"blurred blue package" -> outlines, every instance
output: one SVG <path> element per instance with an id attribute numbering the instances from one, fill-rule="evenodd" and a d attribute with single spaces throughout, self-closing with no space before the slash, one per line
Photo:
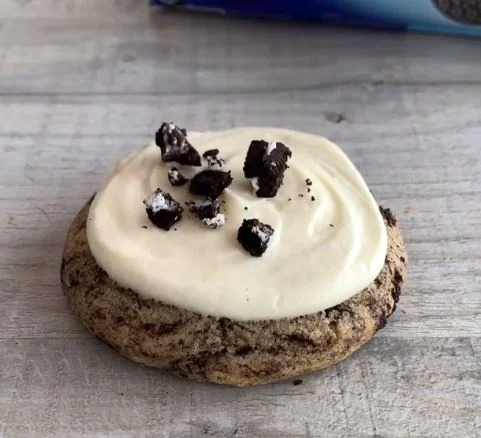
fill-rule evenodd
<path id="1" fill-rule="evenodd" d="M 463 35 L 481 36 L 481 0 L 151 0 L 152 5 L 158 5 L 183 8 L 193 10 L 211 11 L 236 16 L 247 17 L 315 21 L 331 24 L 340 24 L 354 26 L 383 28 L 395 30 L 452 33 Z"/>

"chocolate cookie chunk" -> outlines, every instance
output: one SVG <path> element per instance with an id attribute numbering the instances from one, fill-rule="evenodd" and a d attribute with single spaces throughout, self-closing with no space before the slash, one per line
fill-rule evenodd
<path id="1" fill-rule="evenodd" d="M 226 172 L 218 170 L 205 170 L 195 175 L 190 184 L 190 192 L 194 194 L 204 196 L 210 199 L 215 199 L 219 197 L 228 186 L 232 183 L 233 179 L 231 176 L 230 172 Z"/>
<path id="2" fill-rule="evenodd" d="M 168 123 L 164 122 L 156 134 L 155 138 L 156 144 L 160 147 L 163 161 L 166 162 L 177 162 L 184 165 L 197 166 L 201 166 L 201 157 L 197 151 L 188 141 L 186 137 L 187 133 L 185 129 L 179 127 L 172 123 Z"/>
<path id="3" fill-rule="evenodd" d="M 258 197 L 275 197 L 283 181 L 284 173 L 287 168 L 287 162 L 292 154 L 289 148 L 282 143 L 278 142 L 268 142 L 261 140 L 255 140 L 251 142 L 244 165 L 244 175 L 248 178 L 252 178 L 251 183 Z"/>
<path id="4" fill-rule="evenodd" d="M 189 181 L 188 178 L 184 177 L 176 167 L 174 167 L 168 171 L 168 178 L 172 186 L 182 186 L 186 184 Z"/>
<path id="5" fill-rule="evenodd" d="M 220 202 L 216 199 L 214 200 L 205 200 L 191 201 L 185 202 L 190 212 L 194 213 L 199 219 L 212 218 L 218 214 L 220 210 Z"/>
<path id="6" fill-rule="evenodd" d="M 218 213 L 217 215 L 212 218 L 206 218 L 202 219 L 203 224 L 209 228 L 212 229 L 216 229 L 221 227 L 225 225 L 225 215 L 221 213 Z"/>
<path id="7" fill-rule="evenodd" d="M 225 160 L 219 157 L 219 149 L 212 149 L 205 151 L 202 156 L 206 159 L 209 168 L 212 169 L 218 169 L 222 168 L 225 163 Z"/>
<path id="8" fill-rule="evenodd" d="M 204 225 L 211 229 L 216 229 L 223 226 L 225 223 L 225 215 L 220 212 L 220 202 L 216 199 L 214 200 L 204 200 L 192 201 L 186 202 L 188 209 L 198 217 L 202 221 Z"/>
<path id="9" fill-rule="evenodd" d="M 173 199 L 170 194 L 159 189 L 158 189 L 143 201 L 143 202 L 146 207 L 147 214 L 151 222 L 158 227 L 167 231 L 177 222 L 182 218 L 183 209 L 177 201 Z"/>
<path id="10" fill-rule="evenodd" d="M 268 246 L 270 239 L 274 232 L 274 229 L 269 225 L 263 223 L 256 219 L 245 219 L 238 231 L 237 239 L 244 249 L 253 256 L 257 257 L 261 257 L 266 250 Z"/>

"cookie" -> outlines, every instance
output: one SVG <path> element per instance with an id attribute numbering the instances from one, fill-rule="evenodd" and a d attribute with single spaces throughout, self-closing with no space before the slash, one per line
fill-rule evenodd
<path id="1" fill-rule="evenodd" d="M 387 319 L 395 309 L 406 273 L 407 256 L 398 226 L 393 215 L 384 212 L 388 235 L 388 249 L 384 267 L 376 279 L 363 291 L 339 305 L 318 313 L 292 318 L 258 321 L 239 321 L 202 315 L 160 302 L 143 298 L 133 291 L 122 287 L 114 281 L 99 267 L 90 251 L 86 234 L 86 225 L 89 208 L 88 203 L 75 218 L 68 233 L 61 269 L 61 284 L 73 310 L 91 332 L 121 354 L 137 363 L 172 371 L 181 376 L 198 381 L 243 386 L 262 384 L 291 378 L 328 367 L 346 358 L 372 338 L 377 331 L 385 326 Z"/>
<path id="2" fill-rule="evenodd" d="M 433 0 L 434 5 L 447 17 L 454 21 L 461 23 L 475 25 L 481 25 L 481 0 Z"/>

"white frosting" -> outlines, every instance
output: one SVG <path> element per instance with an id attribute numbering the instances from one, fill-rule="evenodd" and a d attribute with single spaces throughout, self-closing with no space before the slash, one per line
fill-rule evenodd
<path id="1" fill-rule="evenodd" d="M 308 134 L 273 128 L 240 128 L 220 132 L 190 133 L 188 139 L 201 154 L 207 149 L 218 148 L 226 162 L 223 169 L 231 170 L 234 181 L 222 197 L 226 221 L 224 227 L 211 231 L 189 212 L 168 232 L 157 228 L 149 222 L 142 201 L 159 187 L 182 203 L 195 197 L 189 194 L 188 186 L 172 187 L 168 180 L 168 165 L 161 161 L 159 148 L 152 143 L 119 163 L 96 196 L 90 210 L 87 231 L 89 246 L 97 262 L 114 280 L 144 296 L 200 313 L 241 320 L 274 319 L 313 313 L 337 305 L 361 291 L 373 281 L 382 269 L 387 251 L 387 232 L 377 205 L 363 179 L 346 155 L 334 144 L 324 138 Z M 285 143 L 293 152 L 283 185 L 274 199 L 257 198 L 243 174 L 243 164 L 249 144 L 254 139 Z M 261 258 L 251 257 L 236 240 L 237 232 L 244 218 L 255 218 L 275 228 L 268 249 Z M 307 193 L 306 179 L 313 181 Z"/>

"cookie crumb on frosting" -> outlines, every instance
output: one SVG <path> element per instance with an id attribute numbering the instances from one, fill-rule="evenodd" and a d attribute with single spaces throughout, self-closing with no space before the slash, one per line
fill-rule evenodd
<path id="1" fill-rule="evenodd" d="M 218 158 L 219 150 L 220 149 L 210 149 L 206 151 L 202 155 L 206 160 L 209 168 L 212 169 L 218 169 L 222 168 L 225 163 L 225 160 L 219 157 Z"/>
<path id="2" fill-rule="evenodd" d="M 237 239 L 244 249 L 253 256 L 257 257 L 261 257 L 266 250 L 270 241 L 270 239 L 274 232 L 274 230 L 270 225 L 262 223 L 257 219 L 244 219 L 242 224 L 238 231 Z"/>
<path id="3" fill-rule="evenodd" d="M 225 223 L 226 219 L 224 214 L 220 213 L 218 213 L 215 217 L 202 219 L 203 224 L 207 226 L 208 228 L 212 229 L 216 229 L 221 227 L 225 225 Z"/>
<path id="4" fill-rule="evenodd" d="M 205 200 L 191 201 L 185 202 L 190 212 L 194 213 L 208 228 L 212 229 L 216 229 L 222 227 L 225 223 L 225 215 L 220 212 L 220 202 L 217 199 L 213 200 Z"/>
<path id="5" fill-rule="evenodd" d="M 283 181 L 284 173 L 287 168 L 287 162 L 292 154 L 289 148 L 282 143 L 278 142 L 267 142 L 263 140 L 253 140 L 250 145 L 247 153 L 243 169 L 245 177 L 251 179 L 251 184 L 255 192 L 258 197 L 275 197 Z"/>
<path id="6" fill-rule="evenodd" d="M 230 184 L 232 183 L 233 179 L 230 172 L 226 172 L 218 170 L 204 170 L 193 177 L 190 184 L 190 192 L 194 194 L 207 197 L 211 199 L 215 199 L 219 197 Z"/>
<path id="7" fill-rule="evenodd" d="M 198 200 L 196 201 L 187 201 L 186 204 L 190 212 L 194 213 L 197 217 L 201 219 L 208 218 L 212 218 L 218 214 L 220 209 L 220 204 L 218 200 Z"/>
<path id="8" fill-rule="evenodd" d="M 175 166 L 168 171 L 168 178 L 172 186 L 182 186 L 186 184 L 189 180 L 183 175 L 180 172 Z"/>
<path id="9" fill-rule="evenodd" d="M 172 123 L 168 123 L 164 122 L 156 133 L 155 140 L 156 144 L 160 147 L 163 161 L 166 162 L 177 162 L 180 164 L 194 166 L 201 166 L 201 159 L 198 152 L 189 142 L 186 137 L 188 132 L 184 129 L 179 127 Z"/>
<path id="10" fill-rule="evenodd" d="M 168 193 L 163 191 L 159 188 L 144 200 L 143 202 L 146 207 L 147 214 L 151 222 L 158 227 L 167 231 L 177 222 L 182 218 L 183 207 Z"/>

